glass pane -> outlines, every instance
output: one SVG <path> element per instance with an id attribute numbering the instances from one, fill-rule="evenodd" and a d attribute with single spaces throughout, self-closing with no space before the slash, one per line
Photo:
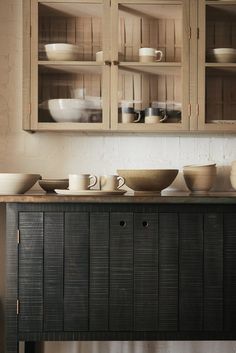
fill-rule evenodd
<path id="1" fill-rule="evenodd" d="M 39 94 L 39 122 L 46 122 L 57 123 L 64 122 L 87 123 L 102 123 L 102 72 L 100 67 L 76 67 L 70 68 L 66 67 L 60 67 L 60 70 L 53 67 L 50 68 L 41 66 L 39 68 L 39 82 L 38 86 Z"/>
<path id="2" fill-rule="evenodd" d="M 183 24 L 182 5 L 171 5 L 129 4 L 119 5 L 119 61 L 142 61 L 146 62 L 151 61 L 176 62 L 181 62 L 183 37 Z M 149 50 L 140 50 L 140 48 L 149 48 Z M 154 52 L 158 50 L 162 52 Z"/>
<path id="3" fill-rule="evenodd" d="M 236 62 L 236 5 L 231 4 L 227 3 L 219 5 L 207 5 L 206 8 L 206 62 L 212 62 L 225 63 Z"/>
<path id="4" fill-rule="evenodd" d="M 119 123 L 136 123 L 134 122 L 150 124 L 165 123 L 181 123 L 182 97 L 182 89 L 181 68 L 163 68 L 149 67 L 143 68 L 132 66 L 132 68 L 119 69 L 119 76 L 118 99 L 119 104 L 118 111 L 118 118 Z"/>
<path id="5" fill-rule="evenodd" d="M 101 4 L 87 4 L 68 2 L 64 3 L 55 3 L 39 4 L 39 22 L 38 26 L 39 46 L 38 50 L 39 60 L 60 60 L 73 61 L 77 60 L 82 61 L 96 61 L 96 53 L 103 51 L 102 38 L 102 12 L 103 8 Z"/>
<path id="6" fill-rule="evenodd" d="M 236 123 L 236 68 L 207 68 L 206 73 L 206 122 L 209 123 Z"/>

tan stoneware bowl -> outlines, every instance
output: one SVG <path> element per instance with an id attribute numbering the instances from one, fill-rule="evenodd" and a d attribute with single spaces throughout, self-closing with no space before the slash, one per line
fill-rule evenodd
<path id="1" fill-rule="evenodd" d="M 121 169 L 117 171 L 118 175 L 123 177 L 126 181 L 126 185 L 130 188 L 137 192 L 143 193 L 158 194 L 164 189 L 171 185 L 178 173 L 178 169 L 125 169 L 121 170 Z"/>
<path id="2" fill-rule="evenodd" d="M 29 190 L 41 177 L 39 174 L 33 174 L 13 173 L 0 173 L 0 194 L 23 194 Z"/>
<path id="3" fill-rule="evenodd" d="M 194 193 L 205 193 L 209 191 L 212 187 L 214 183 L 216 176 L 216 172 L 214 173 L 211 172 L 203 174 L 195 174 L 191 172 L 184 170 L 183 174 L 186 184 L 190 191 Z"/>
<path id="4" fill-rule="evenodd" d="M 43 180 L 39 180 L 39 184 L 42 189 L 48 193 L 53 193 L 55 189 L 67 189 L 69 185 L 69 180 L 67 179 L 41 179 Z"/>
<path id="5" fill-rule="evenodd" d="M 192 173 L 201 175 L 205 174 L 209 175 L 210 174 L 215 174 L 216 172 L 216 164 L 214 163 L 215 164 L 198 165 L 188 165 L 183 167 L 183 172 L 188 171 L 188 173 Z"/>

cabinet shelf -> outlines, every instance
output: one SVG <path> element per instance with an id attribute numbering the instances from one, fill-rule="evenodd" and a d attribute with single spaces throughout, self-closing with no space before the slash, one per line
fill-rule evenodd
<path id="1" fill-rule="evenodd" d="M 56 70 L 70 73 L 74 73 L 78 71 L 82 72 L 95 73 L 101 73 L 102 69 L 104 65 L 101 64 L 96 62 L 90 61 L 38 61 L 38 65 L 40 70 L 44 72 L 46 72 L 50 70 Z"/>
<path id="2" fill-rule="evenodd" d="M 167 63 L 161 62 L 155 63 L 150 63 L 130 62 L 121 62 L 120 61 L 119 66 L 121 70 L 126 70 L 136 72 L 140 72 L 157 75 L 164 74 L 162 75 L 167 75 L 167 74 L 171 75 L 180 73 L 180 68 L 183 66 L 179 63 Z"/>

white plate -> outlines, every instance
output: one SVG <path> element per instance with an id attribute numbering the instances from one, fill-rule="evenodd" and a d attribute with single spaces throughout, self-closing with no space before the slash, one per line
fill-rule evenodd
<path id="1" fill-rule="evenodd" d="M 90 190 L 78 191 L 74 191 L 66 189 L 65 190 L 61 189 L 55 189 L 55 192 L 60 195 L 64 195 L 85 196 L 107 196 L 122 195 L 126 193 L 128 191 L 124 190 L 107 191 L 103 190 Z"/>

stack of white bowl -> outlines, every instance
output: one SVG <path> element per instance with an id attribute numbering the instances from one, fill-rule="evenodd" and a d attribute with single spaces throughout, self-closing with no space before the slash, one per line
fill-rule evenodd
<path id="1" fill-rule="evenodd" d="M 51 44 L 46 44 L 45 47 L 46 55 L 48 60 L 57 61 L 77 61 L 79 56 L 79 50 L 78 46 L 72 44 L 64 43 L 55 43 Z"/>
<path id="2" fill-rule="evenodd" d="M 236 190 L 236 161 L 233 161 L 231 165 L 231 170 L 230 179 L 232 187 Z"/>
<path id="3" fill-rule="evenodd" d="M 190 165 L 183 167 L 183 173 L 186 184 L 189 189 L 192 193 L 205 193 L 209 191 L 212 187 L 214 183 L 216 176 L 217 171 L 216 166 L 216 164 L 212 163 L 214 164 L 200 165 Z"/>

